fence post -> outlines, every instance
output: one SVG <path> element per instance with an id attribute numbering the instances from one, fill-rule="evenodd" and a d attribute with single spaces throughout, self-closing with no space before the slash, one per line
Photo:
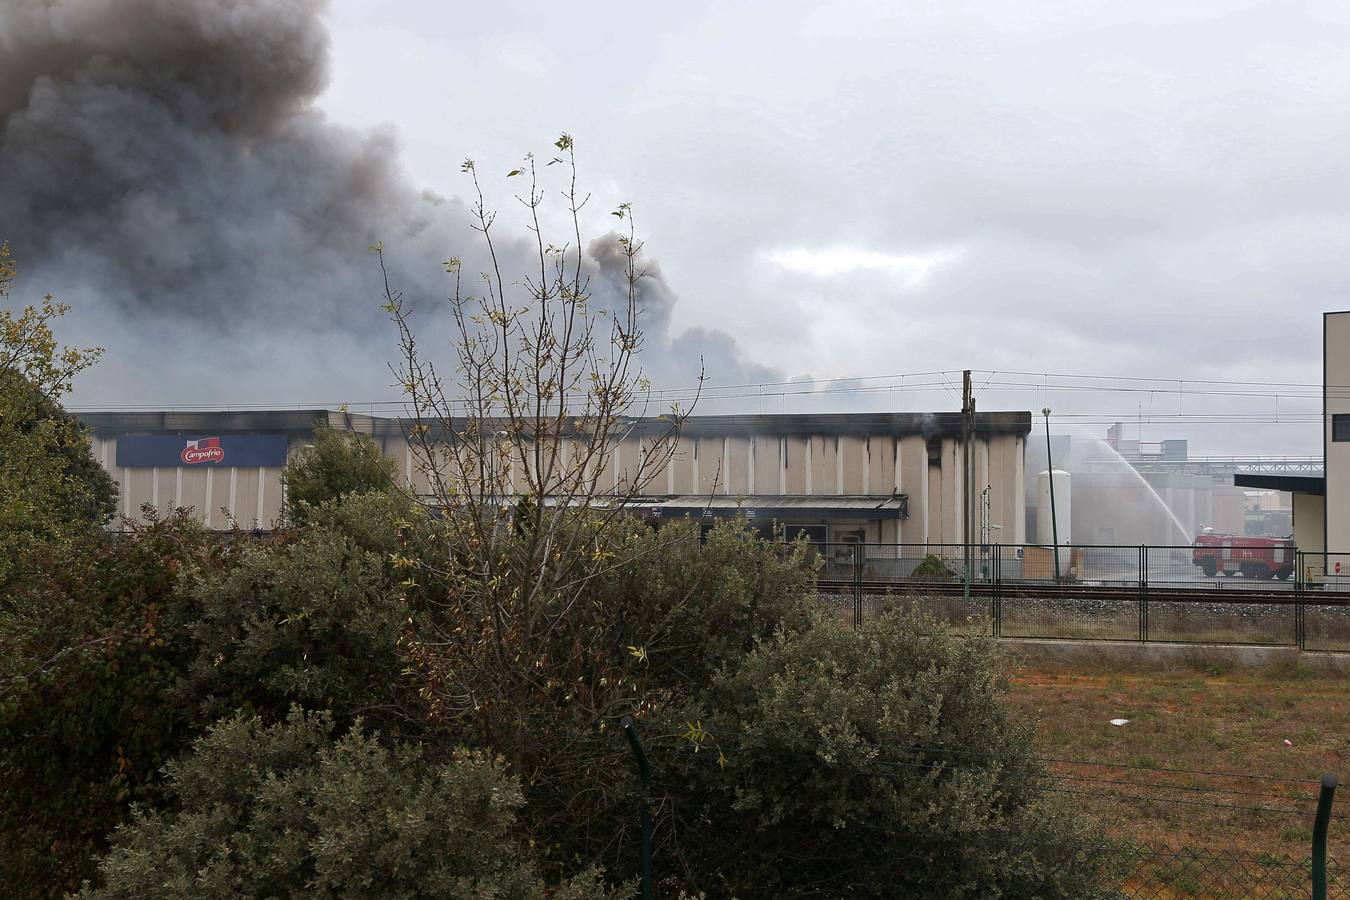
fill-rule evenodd
<path id="1" fill-rule="evenodd" d="M 854 598 L 854 631 L 860 630 L 862 626 L 863 584 L 863 568 L 865 557 L 864 544 L 860 542 L 855 544 L 854 559 Z"/>
<path id="2" fill-rule="evenodd" d="M 1295 630 L 1296 644 L 1300 650 L 1306 649 L 1305 628 L 1305 617 L 1303 587 L 1303 552 L 1295 549 L 1294 562 Z"/>
<path id="3" fill-rule="evenodd" d="M 1139 550 L 1139 641 L 1148 642 L 1148 545 L 1140 545 Z"/>
<path id="4" fill-rule="evenodd" d="M 641 893 L 643 900 L 652 900 L 652 879 L 653 873 L 652 850 L 652 836 L 653 826 L 649 806 L 649 798 L 651 779 L 650 767 L 634 721 L 631 716 L 625 716 L 620 723 L 637 760 L 642 788 L 642 796 L 640 812 L 641 832 Z"/>
<path id="5" fill-rule="evenodd" d="M 1327 900 L 1327 834 L 1333 798 L 1338 782 L 1337 776 L 1333 774 L 1326 774 L 1322 777 L 1313 833 L 1312 858 L 1312 900 Z"/>
<path id="6" fill-rule="evenodd" d="M 1001 545 L 995 543 L 991 548 L 992 557 L 990 565 L 991 582 L 990 591 L 990 620 L 991 636 L 996 638 L 1000 635 L 998 629 L 1001 574 Z"/>
<path id="7" fill-rule="evenodd" d="M 965 546 L 964 555 L 966 562 L 964 566 L 963 593 L 963 601 L 968 605 L 971 599 L 971 545 L 967 544 Z"/>

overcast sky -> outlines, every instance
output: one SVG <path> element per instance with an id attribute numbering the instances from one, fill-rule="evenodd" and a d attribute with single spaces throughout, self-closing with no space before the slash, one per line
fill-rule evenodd
<path id="1" fill-rule="evenodd" d="M 733 334 L 749 357 L 794 375 L 851 376 L 967 368 L 1218 380 L 1320 383 L 1320 312 L 1350 306 L 1350 6 L 1339 2 L 894 2 L 882 3 L 480 4 L 448 14 L 443 3 L 338 0 L 332 10 L 333 78 L 321 104 L 338 120 L 369 125 L 394 122 L 408 170 L 416 181 L 454 193 L 459 159 L 500 160 L 499 169 L 563 128 L 578 135 L 587 172 L 601 193 L 634 202 L 649 245 L 678 297 L 674 326 L 712 324 Z M 1048 399 L 1091 413 L 1200 412 L 1205 399 L 1147 394 Z M 1243 436 L 1234 450 L 1314 450 L 1317 426 L 1282 426 Z M 1246 414 L 1275 413 L 1276 400 L 1215 401 Z M 1146 439 L 1177 429 L 1204 443 L 1214 427 L 1146 428 Z M 1317 410 L 1318 402 L 1284 397 L 1283 412 Z M 991 390 L 985 402 L 1037 401 L 1027 390 L 997 397 Z"/>
<path id="2" fill-rule="evenodd" d="M 692 328 L 719 329 L 736 366 L 708 372 L 713 386 L 754 379 L 851 377 L 977 369 L 983 408 L 1057 409 L 1091 423 L 1124 417 L 1148 439 L 1190 437 L 1195 453 L 1320 453 L 1319 427 L 1298 417 L 1321 409 L 1316 390 L 1259 386 L 1257 398 L 1230 384 L 1196 395 L 1198 381 L 1321 383 L 1320 312 L 1350 306 L 1350 7 L 1342 2 L 1095 2 L 1084 0 L 651 4 L 333 0 L 323 18 L 331 36 L 329 78 L 316 103 L 332 122 L 393 137 L 385 152 L 412 185 L 452 198 L 464 196 L 463 158 L 499 177 L 530 149 L 545 154 L 558 131 L 575 134 L 584 176 L 601 210 L 628 200 L 664 280 L 672 340 Z M 917 391 L 840 394 L 841 406 L 953 409 L 959 402 L 948 388 Z M 1075 390 L 1089 382 L 991 372 L 1145 376 L 1174 381 L 1120 383 L 1136 390 L 1106 394 Z M 1247 419 L 1282 417 L 1279 424 L 1170 422 L 1167 418 L 1208 413 Z M 758 400 L 764 412 L 820 407 L 820 400 Z M 281 383 L 277 400 L 300 400 L 302 388 Z M 137 400 L 156 401 L 150 382 L 136 382 Z M 512 186 L 497 176 L 488 186 L 502 195 Z M 108 396 L 86 386 L 83 397 L 106 403 Z M 366 396 L 394 396 L 382 383 Z"/>

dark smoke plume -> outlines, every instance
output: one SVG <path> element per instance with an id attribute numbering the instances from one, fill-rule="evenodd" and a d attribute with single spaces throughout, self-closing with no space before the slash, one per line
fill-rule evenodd
<path id="1" fill-rule="evenodd" d="M 326 84 L 328 44 L 320 0 L 7 0 L 0 8 L 0 239 L 9 239 L 30 290 L 51 290 L 77 305 L 88 338 L 109 347 L 109 356 L 78 398 L 90 402 L 253 402 L 391 397 L 384 363 L 393 350 L 393 332 L 382 325 L 374 263 L 365 248 L 377 239 L 387 243 L 400 285 L 424 307 L 449 293 L 439 261 L 458 254 L 471 272 L 478 253 L 463 202 L 416 190 L 400 172 L 396 145 L 388 133 L 351 130 L 327 121 L 314 103 Z M 740 380 L 768 370 L 744 366 L 732 340 L 718 332 L 691 331 L 672 340 L 668 330 L 674 295 L 660 278 L 646 282 L 648 369 L 683 386 L 696 375 L 698 351 L 712 354 L 707 366 L 719 379 Z M 591 246 L 594 266 L 605 272 L 604 241 Z"/>

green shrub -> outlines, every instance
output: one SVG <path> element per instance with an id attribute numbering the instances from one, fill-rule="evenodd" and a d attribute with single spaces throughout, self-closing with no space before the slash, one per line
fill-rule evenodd
<path id="1" fill-rule="evenodd" d="M 493 612 L 472 572 L 455 573 L 457 561 L 420 557 L 412 603 L 419 610 L 409 647 L 414 679 L 427 702 L 433 725 L 458 741 L 502 753 L 523 779 L 531 811 L 525 825 L 547 859 L 563 865 L 576 858 L 602 862 L 612 871 L 629 872 L 638 858 L 632 847 L 631 765 L 617 725 L 624 714 L 677 706 L 706 692 L 714 673 L 781 628 L 805 628 L 812 622 L 809 572 L 799 555 L 758 539 L 740 522 L 715 527 L 701 549 L 696 522 L 673 522 L 657 531 L 627 517 L 595 526 L 573 560 L 560 556 L 559 565 L 577 564 L 576 582 L 558 579 L 567 589 L 529 597 L 510 593 Z M 504 528 L 499 552 L 508 558 L 530 534 Z"/>
<path id="2" fill-rule="evenodd" d="M 956 581 L 958 576 L 949 568 L 946 561 L 936 554 L 927 554 L 914 569 L 911 575 L 911 580 L 936 583 Z"/>
<path id="3" fill-rule="evenodd" d="M 557 898 L 580 900 L 613 896 L 591 871 L 558 888 L 548 889 L 512 833 L 523 795 L 500 762 L 483 753 L 460 751 L 442 764 L 429 763 L 416 748 L 390 749 L 356 727 L 336 739 L 330 716 L 293 711 L 286 721 L 269 727 L 256 718 L 238 717 L 221 722 L 196 744 L 193 753 L 168 765 L 168 785 L 178 804 L 173 812 L 143 813 L 116 834 L 113 849 L 100 863 L 101 886 L 87 886 L 81 895 L 89 900 L 195 900 L 220 897 Z"/>
<path id="4" fill-rule="evenodd" d="M 687 712 L 683 722 L 652 719 L 648 730 L 670 734 L 685 729 L 683 755 L 667 750 L 665 832 L 678 840 L 695 888 L 723 896 L 798 896 L 1089 897 L 1097 894 L 1101 843 L 1086 826 L 1046 799 L 1043 770 L 1032 754 L 1032 725 L 1010 717 L 1001 701 L 1002 683 L 993 642 L 957 637 L 931 620 L 890 611 L 857 634 L 824 620 L 806 631 L 784 632 L 765 642 L 717 679 L 701 708 Z"/>
<path id="5" fill-rule="evenodd" d="M 78 419 L 18 371 L 4 367 L 4 341 L 0 339 L 0 587 L 24 564 L 24 556 L 105 524 L 116 512 L 117 486 L 104 468 L 93 458 L 88 437 Z M 0 323 L 4 322 L 4 312 L 0 310 Z"/>
<path id="6" fill-rule="evenodd" d="M 315 427 L 312 445 L 301 450 L 283 469 L 282 478 L 286 493 L 287 516 L 293 523 L 303 523 L 312 510 L 329 501 L 338 500 L 353 494 L 388 491 L 396 486 L 394 460 L 384 456 L 378 444 L 369 436 L 332 428 L 324 423 Z"/>
<path id="7" fill-rule="evenodd" d="M 127 534 L 93 531 L 30 554 L 30 562 L 0 603 L 0 779 L 0 880 L 7 896 L 60 896 L 80 885 L 113 827 L 125 819 L 133 802 L 153 808 L 163 802 L 161 769 L 211 722 L 242 707 L 276 722 L 295 704 L 333 710 L 344 724 L 363 714 L 391 733 L 403 733 L 421 720 L 400 705 L 417 701 L 403 677 L 399 638 L 410 617 L 390 554 L 403 545 L 396 519 L 414 512 L 405 499 L 393 493 L 356 495 L 315 507 L 308 528 L 258 544 L 211 535 L 182 514 L 138 524 Z"/>
<path id="8" fill-rule="evenodd" d="M 191 695 L 202 699 L 205 715 L 212 719 L 243 707 L 273 722 L 297 702 L 309 709 L 332 709 L 345 724 L 360 713 L 388 709 L 397 697 L 401 666 L 398 644 L 409 614 L 386 556 L 365 549 L 348 533 L 314 525 L 290 541 L 249 547 L 235 567 L 194 580 L 191 590 L 198 610 L 190 629 L 197 651 L 191 667 Z M 341 515 L 329 506 L 327 515 Z"/>
<path id="9" fill-rule="evenodd" d="M 181 589 L 180 573 L 189 568 L 205 573 L 229 567 L 233 551 L 182 515 L 167 519 L 142 522 L 123 535 L 93 530 L 69 541 L 55 542 L 32 554 L 23 574 L 0 599 L 0 790 L 0 880 L 6 896 L 61 896 L 92 871 L 92 857 L 114 826 L 125 819 L 133 802 L 152 804 L 160 799 L 160 767 L 189 744 L 198 728 L 195 706 L 179 689 L 196 651 L 187 627 L 195 616 L 191 601 Z"/>

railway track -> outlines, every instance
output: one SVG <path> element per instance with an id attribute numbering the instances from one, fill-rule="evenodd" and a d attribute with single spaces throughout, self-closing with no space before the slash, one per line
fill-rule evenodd
<path id="1" fill-rule="evenodd" d="M 1350 607 L 1350 593 L 1334 592 L 1330 593 L 1312 589 L 1294 590 L 1230 589 L 1201 587 L 1185 588 L 1130 585 L 1042 584 L 972 582 L 969 587 L 971 597 L 1011 599 L 1119 601 L 1124 602 L 1151 602 L 1280 606 L 1314 605 L 1321 607 Z M 821 579 L 816 582 L 817 591 L 829 594 L 875 596 L 885 595 L 906 596 L 964 596 L 966 586 L 960 582 L 886 581 L 835 579 Z"/>

